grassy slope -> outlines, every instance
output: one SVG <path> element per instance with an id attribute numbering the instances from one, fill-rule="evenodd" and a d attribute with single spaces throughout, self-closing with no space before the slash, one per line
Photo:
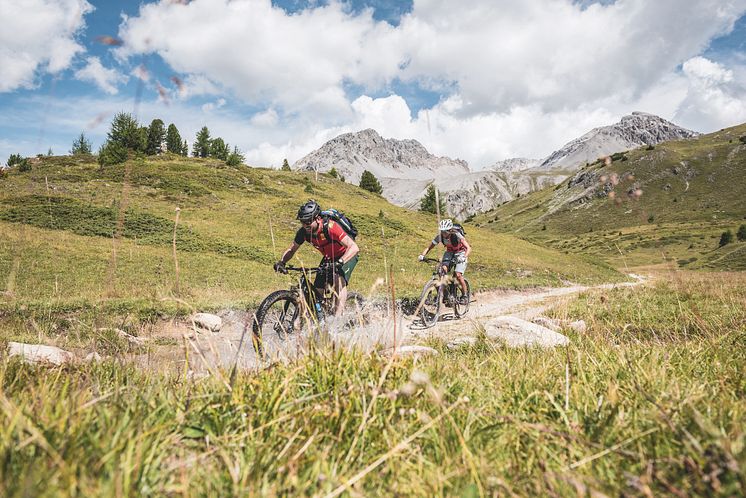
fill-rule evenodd
<path id="1" fill-rule="evenodd" d="M 305 189 L 312 176 L 246 167 L 232 169 L 208 160 L 168 157 L 128 162 L 129 188 L 124 188 L 125 166 L 100 169 L 96 164 L 65 157 L 43 159 L 28 173 L 12 172 L 0 181 L 0 284 L 7 291 L 0 300 L 4 308 L 53 304 L 60 308 L 97 303 L 109 306 L 169 308 L 161 299 L 173 296 L 175 276 L 171 245 L 175 207 L 181 208 L 177 241 L 180 269 L 181 297 L 196 306 L 213 307 L 258 302 L 268 291 L 288 284 L 287 279 L 273 275 L 271 265 L 289 243 L 298 226 L 294 218 L 298 204 L 312 196 L 323 205 L 345 210 L 359 228 L 362 257 L 351 284 L 366 292 L 384 272 L 384 259 L 393 266 L 399 295 L 415 295 L 431 270 L 414 260 L 433 235 L 434 217 L 397 208 L 378 196 L 322 175 L 310 194 Z M 511 236 L 468 227 L 469 237 L 475 249 L 468 274 L 475 287 L 557 285 L 564 279 L 591 283 L 620 277 L 608 267 L 534 245 Z M 108 278 L 118 209 L 124 201 L 127 205 L 114 280 Z M 312 265 L 320 259 L 317 252 L 305 244 L 298 259 Z M 274 229 L 274 244 L 269 230 L 270 218 Z M 516 269 L 532 270 L 530 277 Z"/>
<path id="2" fill-rule="evenodd" d="M 615 289 L 590 293 L 552 312 L 557 316 L 586 319 L 590 328 L 582 335 L 572 334 L 569 347 L 553 350 L 496 348 L 485 341 L 453 352 L 434 341 L 442 355 L 421 360 L 401 359 L 388 366 L 385 359 L 325 350 L 291 365 L 280 365 L 256 374 L 240 374 L 231 391 L 219 376 L 200 380 L 147 373 L 113 361 L 99 365 L 59 368 L 37 368 L 0 359 L 0 496 L 103 495 L 324 495 L 346 484 L 352 496 L 416 495 L 421 496 L 598 496 L 597 491 L 609 496 L 742 496 L 746 491 L 746 381 L 743 366 L 746 361 L 746 277 L 742 274 L 679 274 L 669 281 L 644 289 Z"/>
<path id="3" fill-rule="evenodd" d="M 598 162 L 585 167 L 586 183 L 568 187 L 571 179 L 555 188 L 551 188 L 520 198 L 476 219 L 476 223 L 568 251 L 596 254 L 611 258 L 615 264 L 650 264 L 667 259 L 678 260 L 683 265 L 730 269 L 746 268 L 746 253 L 742 250 L 725 258 L 717 250 L 720 233 L 727 229 L 736 230 L 746 219 L 746 180 L 746 145 L 738 140 L 746 134 L 745 124 L 695 139 L 663 143 L 650 150 L 643 148 L 625 153 L 626 160 L 618 159 L 608 164 Z M 627 192 L 637 188 L 643 192 L 637 200 L 629 196 Z M 603 189 L 606 183 L 610 184 L 614 199 Z M 617 185 L 611 185 L 612 175 L 620 179 Z"/>

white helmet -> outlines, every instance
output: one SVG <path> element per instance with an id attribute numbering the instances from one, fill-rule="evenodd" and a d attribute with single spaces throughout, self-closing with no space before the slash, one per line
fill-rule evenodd
<path id="1" fill-rule="evenodd" d="M 439 224 L 439 227 L 440 231 L 447 231 L 453 228 L 453 223 L 451 219 L 442 219 Z"/>

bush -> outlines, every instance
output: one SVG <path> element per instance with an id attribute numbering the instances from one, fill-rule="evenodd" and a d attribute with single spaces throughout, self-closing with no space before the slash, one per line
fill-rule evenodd
<path id="1" fill-rule="evenodd" d="M 238 148 L 234 146 L 233 152 L 227 157 L 226 164 L 232 167 L 236 167 L 244 162 L 245 158 Z"/>
<path id="2" fill-rule="evenodd" d="M 719 247 L 722 247 L 732 242 L 733 240 L 733 234 L 731 230 L 726 230 L 726 231 L 722 233 L 719 242 Z"/>
<path id="3" fill-rule="evenodd" d="M 309 183 L 307 183 L 304 189 L 305 192 L 308 193 L 314 193 L 314 191 L 313 186 Z"/>
<path id="4" fill-rule="evenodd" d="M 18 171 L 23 172 L 27 172 L 32 170 L 31 164 L 29 162 L 27 158 L 23 158 L 18 165 Z"/>
<path id="5" fill-rule="evenodd" d="M 23 157 L 18 154 L 11 154 L 6 163 L 8 167 L 12 167 L 19 164 L 23 161 Z"/>
<path id="6" fill-rule="evenodd" d="M 739 141 L 742 143 L 746 144 L 746 135 L 739 137 Z"/>
<path id="7" fill-rule="evenodd" d="M 736 235 L 738 241 L 742 241 L 740 242 L 746 241 L 746 224 L 742 224 L 739 228 Z"/>
<path id="8" fill-rule="evenodd" d="M 655 146 L 652 144 L 648 144 L 646 148 L 645 149 L 645 150 L 650 151 L 655 149 Z"/>
<path id="9" fill-rule="evenodd" d="M 98 154 L 98 163 L 102 166 L 108 166 L 117 164 L 127 161 L 129 154 L 128 149 L 120 143 L 111 141 L 108 141 L 100 147 Z"/>
<path id="10" fill-rule="evenodd" d="M 333 178 L 338 178 L 339 176 L 339 175 L 337 171 L 333 166 L 329 172 L 329 176 L 330 176 Z"/>
<path id="11" fill-rule="evenodd" d="M 376 177 L 369 171 L 365 170 L 362 175 L 359 185 L 362 188 L 373 193 L 381 195 L 382 191 L 382 187 Z"/>
<path id="12" fill-rule="evenodd" d="M 647 218 L 648 223 L 653 223 L 655 221 L 655 217 L 652 213 L 650 216 L 649 214 L 648 220 Z"/>

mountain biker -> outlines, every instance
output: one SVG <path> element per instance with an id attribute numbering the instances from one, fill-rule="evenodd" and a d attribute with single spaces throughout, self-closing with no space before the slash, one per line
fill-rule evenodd
<path id="1" fill-rule="evenodd" d="M 274 271 L 282 273 L 287 273 L 285 266 L 304 242 L 310 242 L 323 256 L 319 266 L 320 270 L 316 275 L 314 285 L 319 295 L 323 294 L 327 286 L 332 286 L 336 299 L 336 308 L 335 313 L 338 317 L 343 312 L 347 296 L 347 286 L 350 277 L 358 261 L 359 248 L 355 241 L 349 236 L 339 224 L 330 219 L 326 220 L 321 216 L 320 206 L 314 200 L 310 200 L 299 207 L 297 219 L 301 221 L 302 226 L 297 232 L 293 242 L 274 265 Z"/>
<path id="2" fill-rule="evenodd" d="M 459 300 L 460 304 L 468 304 L 467 288 L 462 274 L 465 272 L 471 248 L 464 235 L 454 228 L 454 225 L 451 219 L 442 219 L 439 224 L 439 232 L 423 253 L 419 255 L 418 260 L 423 262 L 428 252 L 442 242 L 446 249 L 441 261 L 444 274 L 448 272 L 453 264 L 455 266 L 455 276 L 462 290 L 462 295 Z"/>

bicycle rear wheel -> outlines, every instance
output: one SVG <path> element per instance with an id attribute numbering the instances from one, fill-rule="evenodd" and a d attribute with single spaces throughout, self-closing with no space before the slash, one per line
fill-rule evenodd
<path id="1" fill-rule="evenodd" d="M 456 280 L 455 284 L 454 297 L 455 295 L 454 313 L 456 317 L 461 317 L 465 315 L 468 311 L 471 298 L 471 294 L 469 281 L 465 277 L 464 279 L 467 291 L 465 295 L 458 282 Z M 466 304 L 461 304 L 461 297 L 465 297 Z"/>
<path id="2" fill-rule="evenodd" d="M 431 327 L 437 322 L 440 314 L 440 308 L 441 304 L 440 299 L 440 287 L 439 282 L 435 280 L 432 280 L 427 283 L 422 292 L 419 304 L 419 315 L 423 323 L 427 327 Z"/>
<path id="3" fill-rule="evenodd" d="M 252 326 L 254 350 L 260 355 L 271 354 L 281 351 L 286 340 L 301 329 L 301 306 L 297 293 L 287 290 L 279 290 L 266 297 L 257 310 Z"/>

